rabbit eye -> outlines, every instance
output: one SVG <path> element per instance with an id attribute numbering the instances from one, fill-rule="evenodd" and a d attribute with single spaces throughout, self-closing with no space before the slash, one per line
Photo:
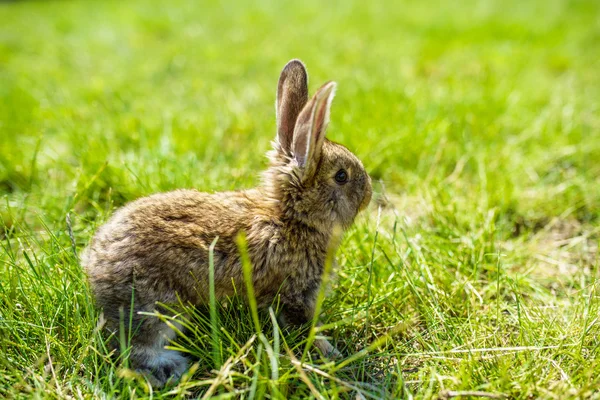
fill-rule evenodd
<path id="1" fill-rule="evenodd" d="M 340 184 L 341 185 L 347 183 L 348 179 L 348 175 L 346 171 L 347 170 L 341 169 L 335 174 L 334 180 L 335 178 L 336 183 Z"/>

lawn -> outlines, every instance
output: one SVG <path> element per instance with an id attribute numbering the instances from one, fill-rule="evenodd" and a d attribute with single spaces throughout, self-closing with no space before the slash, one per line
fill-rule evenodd
<path id="1" fill-rule="evenodd" d="M 457 398 L 478 394 L 494 398 L 600 398 L 600 20 L 599 1 L 389 1 L 217 2 L 213 1 L 90 1 L 0 2 L 0 397 L 101 398 L 179 397 L 213 395 L 229 398 Z M 219 307 L 218 341 L 213 342 L 205 311 L 198 309 L 188 332 L 174 343 L 196 359 L 193 371 L 178 385 L 157 392 L 127 368 L 127 361 L 109 356 L 98 328 L 101 324 L 77 256 L 114 209 L 142 195 L 179 188 L 213 191 L 253 187 L 268 160 L 263 156 L 275 135 L 274 101 L 278 73 L 289 58 L 301 58 L 309 68 L 311 93 L 328 79 L 339 82 L 327 137 L 346 145 L 362 159 L 374 182 L 374 200 L 346 235 L 337 254 L 340 270 L 320 313 L 325 330 L 344 355 L 334 363 L 303 352 L 305 342 L 297 332 L 276 329 L 268 312 L 260 315 L 261 332 L 256 332 L 249 308 L 236 300 Z"/>

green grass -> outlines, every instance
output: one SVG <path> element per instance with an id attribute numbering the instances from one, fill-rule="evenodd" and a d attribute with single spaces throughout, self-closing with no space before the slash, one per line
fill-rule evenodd
<path id="1" fill-rule="evenodd" d="M 0 3 L 0 292 L 0 397 L 128 397 L 204 395 L 209 390 L 220 397 L 321 398 L 446 398 L 472 390 L 522 399 L 600 398 L 600 308 L 598 247 L 600 232 L 600 4 L 596 1 L 471 1 L 308 2 L 196 2 L 192 1 L 12 2 Z M 345 358 L 333 364 L 309 355 L 303 368 L 292 362 L 303 354 L 303 340 L 296 331 L 278 331 L 267 312 L 259 316 L 262 333 L 243 349 L 257 330 L 249 308 L 235 301 L 216 310 L 220 330 L 212 330 L 208 313 L 200 309 L 189 323 L 189 332 L 173 344 L 198 357 L 197 370 L 178 386 L 157 393 L 126 369 L 126 360 L 109 359 L 97 328 L 98 318 L 76 254 L 116 207 L 143 195 L 187 186 L 209 191 L 251 187 L 257 183 L 275 128 L 273 105 L 278 72 L 290 58 L 302 58 L 309 68 L 311 91 L 330 78 L 340 83 L 328 136 L 355 151 L 375 181 L 376 199 L 350 230 L 338 252 L 339 276 L 324 304 L 321 319 Z M 70 215 L 75 247 L 68 235 L 66 216 Z"/>

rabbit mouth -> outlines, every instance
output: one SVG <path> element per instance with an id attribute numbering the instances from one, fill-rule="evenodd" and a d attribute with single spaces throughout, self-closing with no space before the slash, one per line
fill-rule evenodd
<path id="1" fill-rule="evenodd" d="M 362 201 L 359 206 L 358 211 L 358 212 L 362 211 L 368 207 L 372 198 L 372 192 L 371 179 L 368 175 L 367 177 L 368 181 L 367 182 L 365 193 Z"/>
<path id="2" fill-rule="evenodd" d="M 362 211 L 366 209 L 370 203 L 372 195 L 371 191 L 368 191 L 365 195 L 362 201 L 359 206 L 358 211 L 358 212 Z"/>

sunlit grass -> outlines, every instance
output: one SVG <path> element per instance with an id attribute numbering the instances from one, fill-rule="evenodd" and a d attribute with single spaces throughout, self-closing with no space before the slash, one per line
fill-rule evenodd
<path id="1" fill-rule="evenodd" d="M 249 398 L 435 398 L 476 391 L 513 398 L 597 398 L 600 385 L 598 229 L 600 198 L 600 7 L 595 1 L 465 2 L 247 2 L 102 2 L 8 2 L 0 4 L 0 295 L 0 397 L 174 397 L 215 395 Z M 338 274 L 321 309 L 322 326 L 313 334 L 329 336 L 344 356 L 332 363 L 306 350 L 306 338 L 300 331 L 280 329 L 273 317 L 278 305 L 254 315 L 240 299 L 187 310 L 175 320 L 186 328 L 171 345 L 192 357 L 195 366 L 179 385 L 156 392 L 127 367 L 126 359 L 110 356 L 100 333 L 101 324 L 76 255 L 115 208 L 142 195 L 189 186 L 210 192 L 255 186 L 275 131 L 274 96 L 279 71 L 290 58 L 301 58 L 309 69 L 311 90 L 330 78 L 339 82 L 328 137 L 346 145 L 361 158 L 374 181 L 375 200 L 348 233 L 337 253 Z"/>

